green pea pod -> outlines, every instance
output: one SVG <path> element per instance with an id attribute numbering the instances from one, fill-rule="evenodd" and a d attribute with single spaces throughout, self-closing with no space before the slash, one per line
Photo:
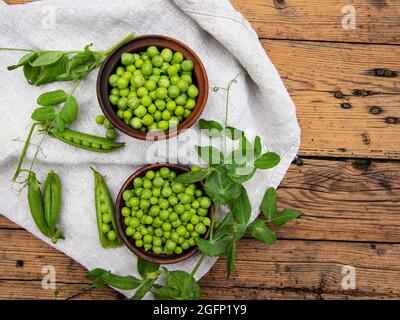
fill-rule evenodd
<path id="1" fill-rule="evenodd" d="M 58 237 L 55 237 L 56 233 L 61 231 L 56 230 L 56 225 L 58 221 L 60 213 L 61 205 L 61 181 L 58 175 L 52 170 L 48 175 L 45 182 L 44 193 L 44 203 L 45 217 L 48 227 L 48 232 L 51 237 L 53 242 L 57 242 Z"/>
<path id="2" fill-rule="evenodd" d="M 124 143 L 113 142 L 108 139 L 88 134 L 65 128 L 62 132 L 59 132 L 54 128 L 49 131 L 49 133 L 51 136 L 59 140 L 76 147 L 95 152 L 110 152 L 120 148 L 124 146 Z"/>
<path id="3" fill-rule="evenodd" d="M 93 168 L 91 167 L 94 174 L 95 182 L 95 199 L 96 215 L 99 237 L 100 242 L 103 248 L 107 249 L 111 248 L 115 248 L 121 246 L 122 242 L 116 226 L 115 211 L 114 203 L 111 196 L 108 188 L 106 184 L 102 175 Z M 110 231 L 111 232 L 116 235 L 115 240 L 110 240 L 109 235 Z M 109 216 L 110 221 L 104 221 L 103 216 L 105 215 Z M 105 233 L 102 227 L 104 224 L 108 225 L 106 232 Z"/>
<path id="4" fill-rule="evenodd" d="M 67 100 L 67 95 L 65 91 L 61 90 L 54 90 L 56 91 L 52 91 L 44 93 L 39 96 L 37 100 L 38 105 L 46 107 L 48 106 L 52 106 L 57 105 Z"/>
<path id="5" fill-rule="evenodd" d="M 36 177 L 35 173 L 31 171 L 28 177 L 28 202 L 31 214 L 34 221 L 36 225 L 42 234 L 49 237 L 48 227 L 46 222 L 42 196 L 40 188 L 40 184 Z"/>

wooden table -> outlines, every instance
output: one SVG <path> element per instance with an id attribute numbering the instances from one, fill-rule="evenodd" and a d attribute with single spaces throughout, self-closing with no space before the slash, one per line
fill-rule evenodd
<path id="1" fill-rule="evenodd" d="M 298 159 L 291 167 L 279 189 L 281 207 L 290 206 L 302 211 L 302 217 L 279 230 L 279 240 L 276 245 L 268 246 L 247 238 L 240 242 L 236 269 L 230 280 L 226 280 L 224 259 L 220 259 L 201 281 L 203 299 L 381 299 L 400 298 L 400 81 L 400 2 L 394 0 L 233 0 L 234 5 L 254 26 L 266 51 L 278 69 L 296 105 L 302 132 L 302 143 Z M 47 298 L 115 299 L 122 297 L 111 289 L 91 290 L 81 294 L 81 284 L 85 284 L 85 269 L 68 257 L 45 244 L 4 217 L 0 217 L 0 298 Z M 53 264 L 57 272 L 58 291 L 41 289 L 42 265 Z M 356 8 L 356 29 L 342 29 L 342 7 L 350 4 Z M 342 289 L 342 269 L 347 264 L 356 269 L 356 289 Z"/>

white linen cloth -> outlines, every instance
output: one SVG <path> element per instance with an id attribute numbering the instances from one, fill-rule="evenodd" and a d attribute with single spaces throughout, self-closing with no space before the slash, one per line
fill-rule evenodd
<path id="1" fill-rule="evenodd" d="M 252 220 L 258 215 L 260 202 L 267 186 L 278 186 L 298 150 L 300 142 L 300 131 L 296 117 L 295 108 L 275 68 L 267 56 L 250 24 L 225 0 L 176 0 L 170 1 L 116 0 L 112 1 L 90 0 L 55 0 L 8 6 L 0 0 L 0 47 L 71 50 L 79 50 L 89 43 L 94 43 L 94 50 L 103 50 L 110 47 L 129 33 L 141 34 L 163 34 L 179 39 L 192 48 L 204 63 L 209 78 L 210 90 L 208 102 L 201 118 L 214 119 L 222 123 L 224 118 L 225 98 L 224 91 L 212 92 L 212 86 L 225 86 L 244 67 L 249 75 L 242 75 L 231 90 L 229 124 L 246 131 L 250 135 L 259 134 L 269 149 L 279 153 L 282 159 L 276 168 L 266 171 L 259 170 L 251 182 L 246 184 L 253 207 Z M 31 123 L 30 115 L 35 106 L 36 98 L 43 92 L 61 88 L 70 91 L 72 84 L 60 82 L 38 87 L 28 85 L 21 70 L 7 71 L 6 67 L 17 62 L 24 53 L 0 51 L 0 173 L 1 213 L 33 234 L 66 254 L 87 268 L 101 267 L 122 275 L 137 275 L 135 256 L 126 247 L 110 250 L 103 250 L 98 241 L 94 204 L 94 180 L 90 165 L 106 176 L 107 184 L 115 197 L 125 179 L 135 170 L 150 161 L 162 161 L 165 156 L 162 141 L 155 143 L 137 140 L 123 134 L 119 134 L 119 139 L 127 144 L 122 150 L 108 154 L 99 154 L 71 147 L 51 138 L 46 138 L 34 169 L 43 183 L 48 170 L 53 169 L 61 176 L 63 187 L 63 202 L 60 223 L 66 239 L 53 244 L 39 233 L 29 213 L 25 189 L 20 195 L 14 190 L 20 186 L 9 182 L 13 174 Z M 97 100 L 95 86 L 97 70 L 89 75 L 79 86 L 75 94 L 80 106 L 78 118 L 72 127 L 82 131 L 104 136 L 104 129 L 94 123 L 95 116 L 101 113 Z M 199 128 L 195 124 L 194 131 L 180 135 L 178 161 L 184 163 L 196 161 L 192 143 L 182 143 L 189 137 L 198 136 Z M 170 270 L 181 269 L 190 272 L 198 260 L 198 255 L 182 263 L 167 266 Z M 196 275 L 197 280 L 207 273 L 216 259 L 207 258 Z M 159 158 L 145 157 L 149 148 L 158 149 Z M 31 147 L 25 160 L 25 167 L 30 164 L 35 148 Z M 37 135 L 31 143 L 39 141 Z M 133 292 L 123 292 L 129 296 Z"/>

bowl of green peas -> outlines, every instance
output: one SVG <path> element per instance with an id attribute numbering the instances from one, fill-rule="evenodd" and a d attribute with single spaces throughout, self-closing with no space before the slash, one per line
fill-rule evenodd
<path id="1" fill-rule="evenodd" d="M 170 264 L 180 262 L 189 258 L 197 252 L 196 239 L 201 238 L 208 238 L 212 219 L 214 214 L 214 205 L 204 192 L 204 184 L 200 182 L 186 185 L 174 181 L 177 175 L 190 171 L 191 169 L 185 166 L 174 164 L 158 163 L 145 166 L 133 173 L 122 186 L 116 201 L 116 221 L 118 230 L 125 245 L 136 255 L 148 261 L 160 264 Z M 197 170 L 197 167 L 192 167 L 192 170 Z"/>
<path id="2" fill-rule="evenodd" d="M 156 140 L 167 139 L 178 134 L 183 130 L 190 127 L 197 121 L 203 110 L 207 101 L 209 88 L 207 74 L 201 61 L 194 51 L 183 43 L 175 39 L 160 35 L 147 35 L 137 37 L 117 48 L 110 54 L 100 68 L 97 83 L 97 94 L 100 106 L 104 114 L 115 128 L 132 137 L 144 140 Z"/>

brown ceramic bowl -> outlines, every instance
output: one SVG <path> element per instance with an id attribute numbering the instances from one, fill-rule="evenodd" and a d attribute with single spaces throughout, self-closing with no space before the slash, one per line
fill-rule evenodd
<path id="1" fill-rule="evenodd" d="M 128 189 L 132 188 L 134 179 L 138 177 L 143 177 L 148 170 L 157 170 L 163 167 L 167 167 L 172 171 L 174 171 L 178 174 L 184 173 L 191 170 L 187 167 L 176 164 L 157 163 L 145 166 L 133 173 L 125 182 L 119 192 L 116 202 L 116 221 L 118 230 L 125 245 L 137 256 L 147 261 L 159 264 L 171 264 L 180 262 L 189 258 L 197 252 L 197 247 L 192 247 L 184 251 L 180 254 L 174 254 L 170 255 L 162 254 L 156 254 L 150 250 L 146 251 L 142 248 L 137 247 L 133 238 L 126 235 L 125 232 L 126 227 L 124 223 L 124 218 L 121 213 L 121 209 L 125 206 L 125 202 L 122 197 L 123 192 Z M 215 209 L 213 204 L 209 210 L 209 217 L 212 219 Z M 207 231 L 203 236 L 204 240 L 208 238 L 210 231 L 209 227 Z M 197 187 L 203 190 L 204 186 L 203 182 L 198 182 Z"/>
<path id="2" fill-rule="evenodd" d="M 194 51 L 183 43 L 175 39 L 166 36 L 158 35 L 146 35 L 139 36 L 115 49 L 108 57 L 102 65 L 99 71 L 97 82 L 97 95 L 100 106 L 104 114 L 113 125 L 117 129 L 132 137 L 143 140 L 156 140 L 167 139 L 180 133 L 181 131 L 190 127 L 195 123 L 201 114 L 207 101 L 209 88 L 208 83 L 208 78 L 204 67 L 201 61 Z M 161 133 L 150 133 L 142 132 L 131 127 L 124 123 L 116 114 L 116 109 L 109 101 L 109 96 L 111 88 L 108 81 L 110 75 L 114 73 L 117 67 L 121 64 L 120 60 L 122 53 L 127 52 L 134 53 L 138 53 L 145 50 L 152 45 L 162 48 L 169 48 L 173 51 L 181 51 L 186 59 L 190 59 L 194 62 L 193 77 L 193 83 L 198 87 L 199 93 L 195 106 L 190 116 L 179 123 L 178 127 L 173 130 Z"/>

